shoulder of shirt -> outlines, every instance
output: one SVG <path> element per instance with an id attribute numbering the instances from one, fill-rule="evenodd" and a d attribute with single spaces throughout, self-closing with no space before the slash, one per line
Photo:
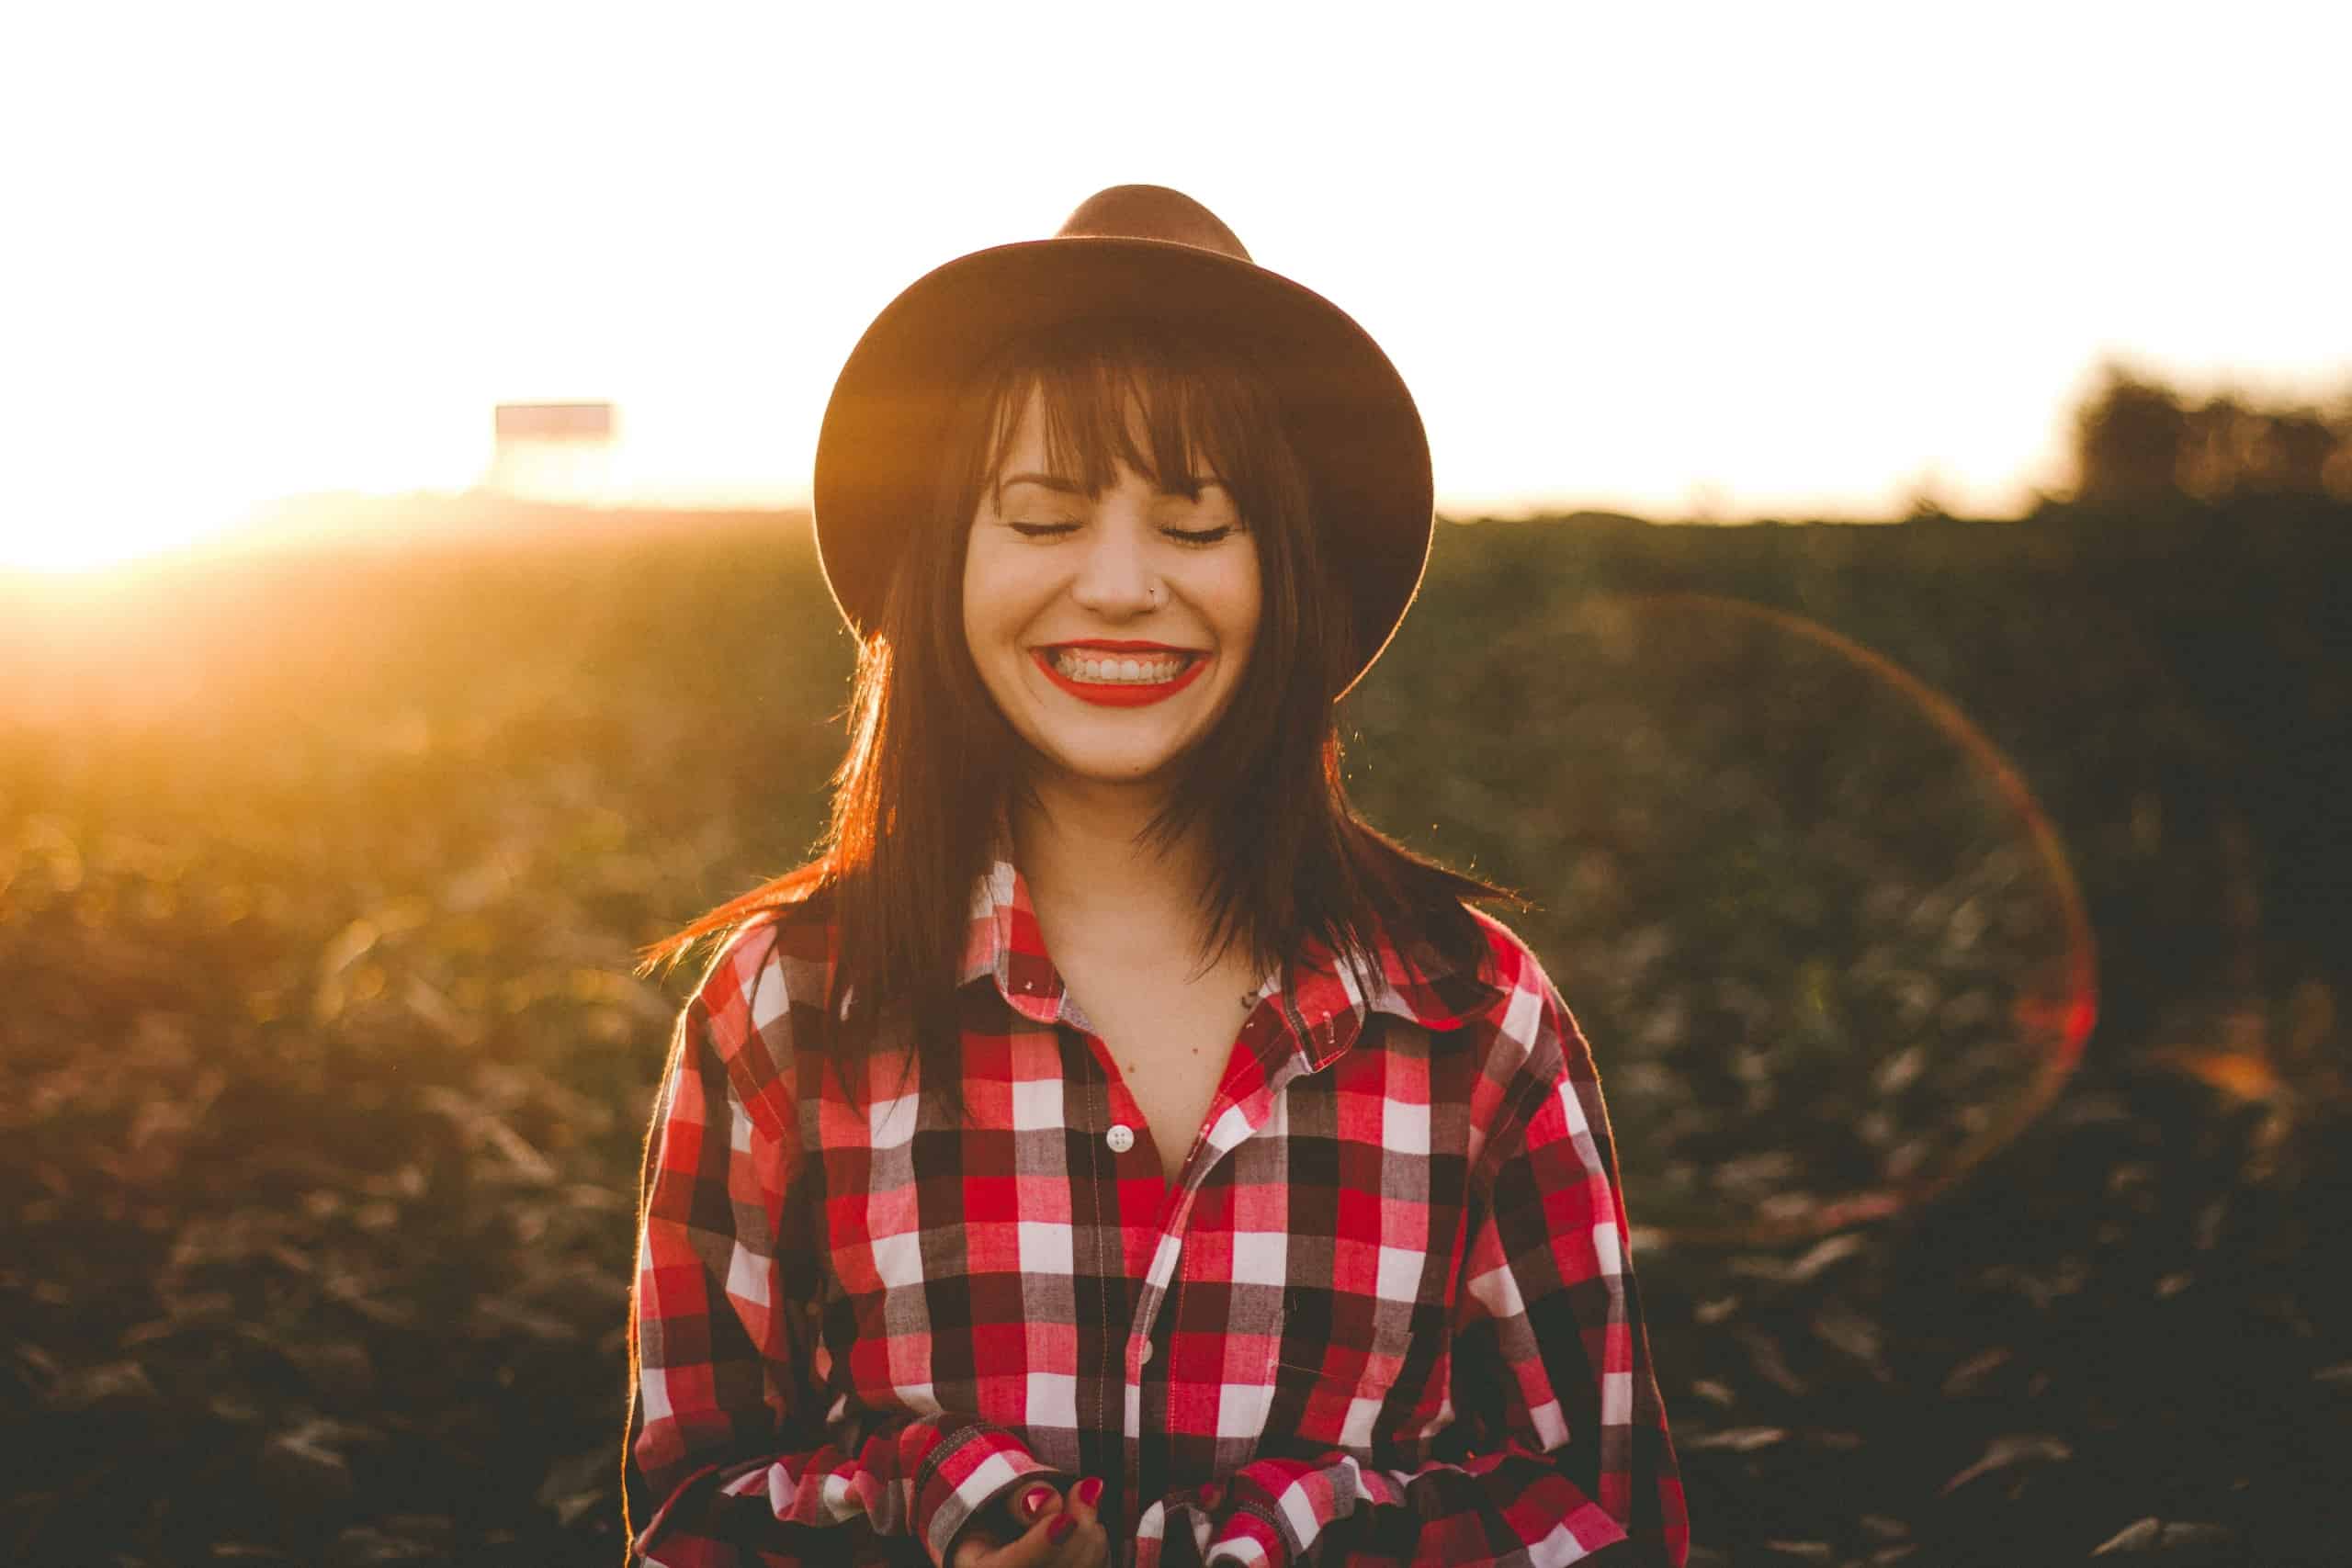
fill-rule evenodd
<path id="1" fill-rule="evenodd" d="M 1471 906 L 1470 912 L 1487 939 L 1476 977 L 1491 995 L 1475 1020 L 1487 1031 L 1486 1072 L 1498 1084 L 1524 1077 L 1549 1087 L 1566 1077 L 1591 1076 L 1589 1054 L 1575 1019 L 1533 950 L 1520 934 L 1492 914 Z"/>
<path id="2" fill-rule="evenodd" d="M 806 1019 L 821 1008 L 828 987 L 832 944 L 831 899 L 821 889 L 805 897 L 754 912 L 729 931 L 714 953 L 689 1002 L 689 1014 L 697 1021 L 712 1055 L 727 1073 L 733 1090 L 755 1122 L 771 1133 L 782 1133 L 789 1124 L 804 1042 L 796 1039 L 795 1014 Z"/>
<path id="3" fill-rule="evenodd" d="M 1481 1074 L 1491 1110 L 1473 1147 L 1480 1181 L 1492 1179 L 1497 1163 L 1535 1142 L 1581 1141 L 1587 1130 L 1600 1125 L 1600 1080 L 1589 1048 L 1577 1022 L 1529 943 L 1501 920 L 1473 907 L 1472 912 L 1487 942 L 1479 978 L 1493 993 L 1492 1002 L 1472 1021 L 1479 1034 L 1475 1046 L 1482 1055 Z"/>

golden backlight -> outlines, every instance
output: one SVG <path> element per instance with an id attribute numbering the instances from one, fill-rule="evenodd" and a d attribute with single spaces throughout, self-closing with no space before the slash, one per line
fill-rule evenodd
<path id="1" fill-rule="evenodd" d="M 84 7 L 48 7 L 13 28 L 0 83 L 0 136 L 27 150 L 0 191 L 13 239 L 0 299 L 0 569 L 80 571 L 207 539 L 253 504 L 296 492 L 463 491 L 484 476 L 497 402 L 605 399 L 620 409 L 613 501 L 800 504 L 827 391 L 865 324 L 909 281 L 963 251 L 1048 234 L 1090 190 L 1135 180 L 1184 188 L 1227 218 L 1260 262 L 1326 293 L 1383 344 L 1421 404 L 1449 515 L 1598 507 L 1666 517 L 1895 517 L 1922 491 L 1954 512 L 2016 513 L 2065 482 L 2063 420 L 2104 356 L 2125 354 L 2181 383 L 2221 378 L 2326 396 L 2352 367 L 2335 174 L 2336 62 L 2352 56 L 2352 10 L 2247 4 L 2222 28 L 2201 13 L 2135 9 L 2129 18 L 1996 1 L 1967 16 L 1902 6 L 1509 7 L 1429 19 L 1204 3 L 1173 27 L 1153 10 L 1031 6 L 1012 28 L 996 12 L 835 6 L 615 14 L 530 3 L 382 14 L 312 6 L 142 10 L 134 37 Z"/>
<path id="2" fill-rule="evenodd" d="M 116 496 L 64 491 L 48 494 L 20 492 L 9 501 L 15 515 L 0 527 L 0 569 L 61 575 L 82 573 L 181 548 L 219 534 L 247 509 L 237 500 L 192 504 L 182 495 Z M 248 479 L 229 489 L 231 495 L 253 483 Z"/>

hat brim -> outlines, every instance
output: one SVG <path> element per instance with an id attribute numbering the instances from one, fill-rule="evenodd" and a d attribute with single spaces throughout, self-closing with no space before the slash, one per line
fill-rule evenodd
<path id="1" fill-rule="evenodd" d="M 1076 319 L 1140 315 L 1190 323 L 1249 341 L 1272 374 L 1286 432 L 1309 474 L 1317 525 L 1328 531 L 1325 558 L 1350 606 L 1354 683 L 1387 644 L 1417 591 L 1429 558 L 1434 492 L 1426 433 L 1408 390 L 1384 352 L 1352 319 L 1317 293 L 1261 266 L 1192 246 L 1140 238 L 1067 237 L 1010 244 L 967 254 L 936 268 L 901 292 L 865 332 L 837 379 L 820 433 L 811 501 L 820 564 L 837 607 L 854 630 L 876 623 L 905 536 L 931 500 L 935 457 L 959 392 L 1007 338 Z"/>

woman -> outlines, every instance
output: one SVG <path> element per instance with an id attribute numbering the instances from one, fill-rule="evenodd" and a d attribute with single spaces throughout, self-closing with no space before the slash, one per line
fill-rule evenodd
<path id="1" fill-rule="evenodd" d="M 632 1341 L 650 1562 L 923 1562 L 963 1568 L 1216 1562 L 1680 1562 L 1688 1547 L 1681 1494 L 1637 1303 L 1607 1121 L 1586 1043 L 1535 960 L 1506 929 L 1465 905 L 1497 891 L 1412 856 L 1354 817 L 1340 788 L 1333 705 L 1385 647 L 1418 585 L 1432 527 L 1428 446 L 1409 396 L 1372 339 L 1321 298 L 1259 266 L 1207 209 L 1162 187 L 1117 186 L 1088 200 L 1053 239 L 966 255 L 914 284 L 868 329 L 838 381 L 820 440 L 814 506 L 821 564 L 861 646 L 849 750 L 820 860 L 699 919 L 651 955 L 722 943 L 683 1014 L 650 1134 Z"/>

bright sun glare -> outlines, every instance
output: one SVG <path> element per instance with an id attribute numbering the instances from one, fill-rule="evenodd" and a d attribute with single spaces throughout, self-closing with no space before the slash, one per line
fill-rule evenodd
<path id="1" fill-rule="evenodd" d="M 62 485 L 21 491 L 8 499 L 12 515 L 0 524 L 0 568 L 56 576 L 87 573 L 195 544 L 233 524 L 251 509 L 251 492 L 238 484 L 205 490 L 183 484 L 89 486 Z"/>
<path id="2" fill-rule="evenodd" d="M 2133 19 L 2131 71 L 2115 70 L 2115 28 L 2086 12 L 1999 0 L 1957 33 L 1925 12 L 1857 5 L 1835 17 L 1728 6 L 1701 31 L 1642 7 L 1531 7 L 1513 20 L 1349 33 L 1346 69 L 1301 73 L 1340 41 L 1310 8 L 1258 7 L 1148 37 L 1086 6 L 1018 41 L 1021 70 L 1058 84 L 1060 118 L 1100 128 L 1043 159 L 1012 159 L 970 128 L 973 62 L 1004 42 L 989 12 L 939 25 L 930 49 L 903 59 L 890 7 L 752 8 L 724 20 L 600 21 L 547 0 L 386 25 L 289 0 L 266 19 L 151 6 L 133 40 L 85 6 L 30 7 L 0 76 L 0 139 L 58 150 L 6 178 L 16 245 L 0 319 L 0 569 L 75 574 L 196 544 L 277 496 L 458 490 L 481 480 L 497 402 L 608 399 L 621 410 L 610 493 L 648 503 L 802 504 L 824 397 L 862 329 L 900 288 L 956 253 L 1047 232 L 1087 190 L 1131 179 L 1174 185 L 1208 201 L 1266 265 L 1328 294 L 1381 342 L 1421 404 L 1448 514 L 1592 506 L 1658 515 L 1895 516 L 1923 475 L 1954 506 L 1997 515 L 2064 481 L 2060 420 L 2110 349 L 2193 379 L 2204 367 L 2331 394 L 2344 373 L 2340 205 L 2321 199 L 2348 24 L 2325 6 L 2216 32 L 2198 11 Z M 1268 114 L 1138 116 L 1134 81 L 1100 62 L 1143 55 Z M 894 111 L 875 120 L 870 72 L 820 70 L 777 95 L 778 62 L 890 60 Z M 1339 124 L 1351 153 L 1301 189 L 1292 169 Z M 2173 80 L 2200 82 L 2201 116 L 2170 113 Z M 2098 127 L 2132 126 L 2125 158 Z"/>

